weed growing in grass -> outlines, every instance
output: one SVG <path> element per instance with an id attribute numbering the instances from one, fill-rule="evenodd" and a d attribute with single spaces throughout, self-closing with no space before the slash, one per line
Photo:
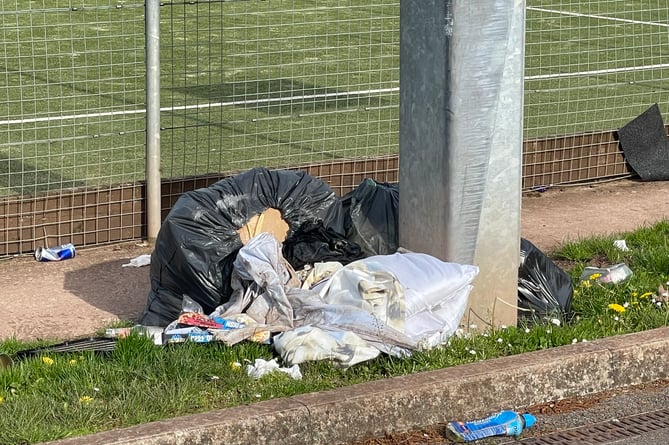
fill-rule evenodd
<path id="1" fill-rule="evenodd" d="M 301 365 L 302 380 L 292 380 L 287 374 L 277 373 L 255 380 L 247 375 L 245 368 L 257 358 L 270 359 L 274 354 L 271 346 L 254 343 L 245 343 L 230 347 L 220 344 L 184 344 L 155 347 L 150 339 L 134 335 L 119 341 L 114 351 L 106 354 L 92 353 L 46 354 L 18 361 L 14 366 L 0 370 L 0 443 L 8 445 L 46 441 L 220 408 L 249 404 L 257 401 L 331 389 L 359 383 L 593 340 L 608 336 L 645 330 L 669 324 L 669 302 L 658 288 L 669 280 L 669 245 L 669 223 L 664 222 L 623 236 L 631 250 L 624 252 L 612 246 L 616 237 L 602 237 L 567 243 L 552 255 L 574 280 L 575 288 L 571 316 L 567 319 L 521 320 L 517 326 L 486 329 L 472 326 L 452 337 L 444 347 L 415 353 L 405 358 L 382 356 L 344 371 L 327 362 L 309 362 Z M 600 283 L 595 276 L 579 282 L 582 269 L 587 265 L 605 266 L 620 262 L 626 262 L 634 273 L 626 282 L 611 285 Z M 41 346 L 46 343 L 23 343 L 9 338 L 0 343 L 0 352 L 13 355 L 19 350 Z"/>

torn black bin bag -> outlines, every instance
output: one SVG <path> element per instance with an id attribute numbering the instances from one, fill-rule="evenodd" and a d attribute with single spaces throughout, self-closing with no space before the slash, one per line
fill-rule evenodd
<path id="1" fill-rule="evenodd" d="M 518 273 L 518 293 L 519 319 L 538 319 L 546 317 L 557 318 L 561 320 L 570 312 L 573 293 L 573 285 L 571 277 L 561 269 L 549 258 L 528 240 L 521 238 L 520 255 L 520 263 Z"/>
<path id="2" fill-rule="evenodd" d="M 139 322 L 144 325 L 165 326 L 179 317 L 184 294 L 201 305 L 205 313 L 210 313 L 218 306 L 228 301 L 231 294 L 230 278 L 233 263 L 242 244 L 238 231 L 253 217 L 271 208 L 279 210 L 282 218 L 289 227 L 287 237 L 307 221 L 320 221 L 324 226 L 344 235 L 343 214 L 340 200 L 326 183 L 299 171 L 279 170 L 273 171 L 263 168 L 256 168 L 218 182 L 208 187 L 186 193 L 179 198 L 164 221 L 157 237 L 151 260 L 151 287 L 147 303 Z"/>
<path id="3" fill-rule="evenodd" d="M 307 222 L 283 242 L 282 251 L 283 256 L 291 265 L 296 270 L 302 269 L 307 264 L 312 265 L 318 262 L 336 261 L 344 265 L 366 257 L 360 246 L 354 242 L 349 240 L 343 235 L 332 229 L 325 226 L 320 222 Z"/>
<path id="4" fill-rule="evenodd" d="M 386 255 L 395 253 L 399 246 L 398 224 L 399 216 L 399 185 L 395 183 L 385 183 L 377 182 L 367 177 L 357 188 L 341 198 L 345 214 L 345 226 L 348 239 L 358 244 L 367 255 Z"/>

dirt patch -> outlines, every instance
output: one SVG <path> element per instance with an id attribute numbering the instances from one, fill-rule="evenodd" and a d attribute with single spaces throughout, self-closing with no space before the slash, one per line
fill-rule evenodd
<path id="1" fill-rule="evenodd" d="M 53 263 L 38 263 L 31 256 L 0 260 L 0 304 L 2 316 L 0 324 L 0 339 L 14 337 L 20 339 L 62 339 L 89 335 L 113 320 L 136 320 L 142 311 L 150 288 L 149 267 L 121 267 L 139 254 L 151 253 L 151 248 L 131 243 L 80 250 L 74 259 Z M 527 194 L 522 199 L 521 234 L 542 250 L 548 252 L 556 247 L 560 242 L 590 236 L 625 232 L 669 218 L 669 182 L 643 182 L 624 180 L 599 185 L 572 187 L 550 188 L 546 192 Z"/>

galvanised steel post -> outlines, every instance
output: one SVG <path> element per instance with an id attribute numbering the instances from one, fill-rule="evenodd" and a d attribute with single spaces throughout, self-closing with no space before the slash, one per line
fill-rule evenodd
<path id="1" fill-rule="evenodd" d="M 160 4 L 159 0 L 147 0 L 145 4 L 146 58 L 146 188 L 147 239 L 151 244 L 156 238 L 161 225 L 161 181 L 160 158 L 160 73 L 159 34 Z"/>
<path id="2" fill-rule="evenodd" d="M 447 261 L 478 265 L 480 269 L 462 325 L 516 324 L 517 274 L 519 259 L 520 220 L 525 1 L 521 0 L 400 0 L 400 244 L 410 250 L 428 253 Z"/>

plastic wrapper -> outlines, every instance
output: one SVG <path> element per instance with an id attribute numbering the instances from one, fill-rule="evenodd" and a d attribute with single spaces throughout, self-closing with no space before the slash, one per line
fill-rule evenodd
<path id="1" fill-rule="evenodd" d="M 518 295 L 519 317 L 527 319 L 550 317 L 564 318 L 570 311 L 573 294 L 573 285 L 571 277 L 561 269 L 549 258 L 528 240 L 521 238 L 520 259 L 518 278 Z"/>
<path id="2" fill-rule="evenodd" d="M 256 168 L 218 182 L 209 187 L 186 193 L 179 198 L 162 224 L 151 259 L 151 289 L 139 323 L 146 325 L 165 326 L 179 316 L 184 294 L 202 306 L 204 313 L 209 313 L 228 300 L 231 293 L 230 275 L 237 252 L 243 245 L 240 232 L 251 220 L 269 209 L 280 210 L 281 217 L 288 227 L 287 237 L 307 222 L 320 221 L 326 227 L 344 235 L 343 214 L 340 200 L 326 183 L 303 172 L 284 170 L 271 171 L 264 168 Z"/>

